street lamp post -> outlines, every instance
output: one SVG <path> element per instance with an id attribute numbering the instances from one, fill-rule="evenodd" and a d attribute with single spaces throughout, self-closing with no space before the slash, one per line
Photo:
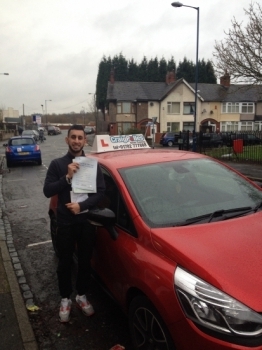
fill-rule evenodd
<path id="1" fill-rule="evenodd" d="M 82 106 L 83 111 L 84 109 L 83 121 L 83 125 L 85 128 L 85 107 Z"/>
<path id="2" fill-rule="evenodd" d="M 46 128 L 47 126 L 47 102 L 49 101 L 53 101 L 51 100 L 45 100 L 45 109 L 46 119 L 45 117 L 46 121 Z"/>
<path id="3" fill-rule="evenodd" d="M 45 123 L 44 122 L 43 117 L 44 117 L 43 104 L 41 104 L 42 110 L 41 124 Z"/>
<path id="4" fill-rule="evenodd" d="M 95 112 L 94 110 L 95 114 L 95 119 L 96 129 L 96 133 L 98 133 L 98 127 L 97 129 L 98 125 L 98 116 L 96 102 L 96 93 L 87 93 L 90 95 L 94 94 L 92 95 L 94 95 L 94 104 Z"/>
<path id="5" fill-rule="evenodd" d="M 197 10 L 197 29 L 196 48 L 196 58 L 195 77 L 195 101 L 194 120 L 194 128 L 193 132 L 195 135 L 196 129 L 197 105 L 197 101 L 198 83 L 198 59 L 199 41 L 199 7 L 196 7 L 185 5 L 179 2 L 173 2 L 171 5 L 174 7 L 188 7 Z"/>

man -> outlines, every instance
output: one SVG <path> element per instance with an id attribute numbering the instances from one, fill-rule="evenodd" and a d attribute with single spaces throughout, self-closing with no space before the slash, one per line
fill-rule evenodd
<path id="1" fill-rule="evenodd" d="M 79 169 L 79 164 L 72 161 L 76 157 L 85 156 L 83 149 L 86 142 L 84 130 L 81 125 L 74 125 L 69 128 L 67 136 L 65 140 L 68 145 L 68 153 L 63 157 L 53 160 L 50 164 L 46 177 L 43 190 L 46 197 L 49 198 L 55 195 L 58 195 L 57 216 L 57 244 L 59 259 L 57 270 L 58 282 L 60 293 L 62 299 L 59 314 L 60 322 L 69 322 L 72 300 L 71 302 L 70 296 L 72 292 L 71 269 L 75 244 L 77 244 L 78 260 L 78 269 L 76 281 L 76 288 L 77 292 L 76 301 L 77 305 L 86 316 L 90 316 L 94 313 L 94 309 L 86 298 L 86 294 L 89 285 L 90 271 L 90 261 L 95 239 L 95 228 L 87 220 L 87 214 L 82 212 L 95 207 L 104 195 L 105 185 L 101 168 L 97 164 L 97 178 L 96 176 L 97 193 L 88 193 L 88 198 L 79 203 L 72 203 L 70 198 L 71 184 L 73 176 Z"/>
<path id="2" fill-rule="evenodd" d="M 43 129 L 40 129 L 39 132 L 39 140 L 42 142 L 44 142 L 44 133 Z"/>

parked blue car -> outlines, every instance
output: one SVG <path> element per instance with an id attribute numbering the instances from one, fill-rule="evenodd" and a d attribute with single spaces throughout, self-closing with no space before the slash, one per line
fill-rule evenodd
<path id="1" fill-rule="evenodd" d="M 176 144 L 178 144 L 178 139 L 180 135 L 179 133 L 169 132 L 165 132 L 167 133 L 163 133 L 160 139 L 160 144 L 164 146 L 168 146 L 171 147 Z"/>
<path id="2" fill-rule="evenodd" d="M 6 160 L 7 167 L 11 167 L 15 164 L 25 162 L 35 162 L 39 165 L 42 165 L 41 151 L 39 146 L 33 137 L 21 136 L 16 136 L 18 137 L 13 137 L 9 139 L 7 144 L 3 144 L 6 148 L 5 152 Z"/>

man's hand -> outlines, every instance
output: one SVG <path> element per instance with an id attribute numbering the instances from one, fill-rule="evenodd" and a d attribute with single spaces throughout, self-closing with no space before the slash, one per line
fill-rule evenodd
<path id="1" fill-rule="evenodd" d="M 80 212 L 80 205 L 77 203 L 69 203 L 65 204 L 68 209 L 74 214 L 79 214 Z"/>
<path id="2" fill-rule="evenodd" d="M 79 164 L 77 163 L 70 163 L 68 166 L 68 172 L 66 176 L 68 177 L 66 178 L 72 179 L 74 173 L 76 173 L 79 168 Z"/>

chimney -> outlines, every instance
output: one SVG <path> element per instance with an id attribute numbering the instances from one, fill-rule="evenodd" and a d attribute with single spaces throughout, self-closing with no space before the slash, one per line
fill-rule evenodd
<path id="1" fill-rule="evenodd" d="M 225 87 L 229 87 L 230 85 L 230 76 L 228 72 L 227 71 L 226 69 L 224 76 L 220 77 L 220 85 L 224 86 Z"/>
<path id="2" fill-rule="evenodd" d="M 175 82 L 176 78 L 175 74 L 174 69 L 170 72 L 168 71 L 166 75 L 166 84 L 169 85 L 170 85 L 170 84 Z"/>
<path id="3" fill-rule="evenodd" d="M 166 84 L 169 85 L 169 73 L 171 72 L 167 72 L 166 77 Z"/>
<path id="4" fill-rule="evenodd" d="M 114 72 L 114 68 L 112 68 L 110 72 L 110 83 L 113 84 L 114 84 L 115 80 Z"/>
<path id="5" fill-rule="evenodd" d="M 170 77 L 170 80 L 169 78 L 170 83 L 174 83 L 176 79 L 176 78 L 175 74 L 174 69 L 169 73 Z"/>

